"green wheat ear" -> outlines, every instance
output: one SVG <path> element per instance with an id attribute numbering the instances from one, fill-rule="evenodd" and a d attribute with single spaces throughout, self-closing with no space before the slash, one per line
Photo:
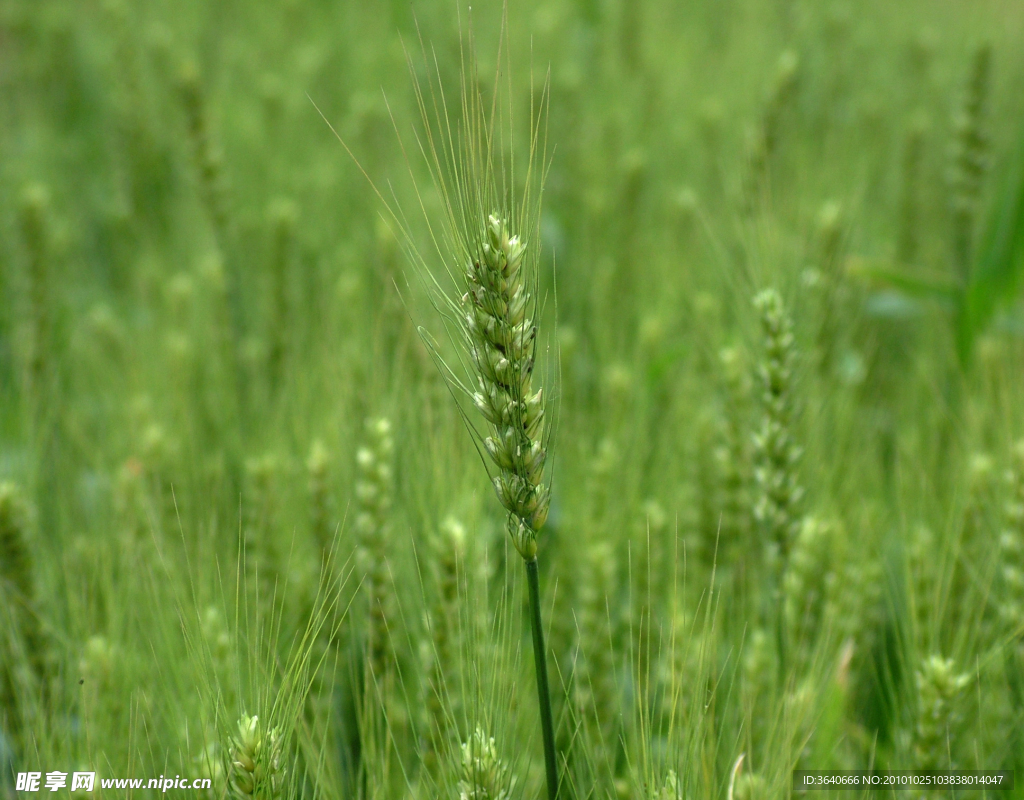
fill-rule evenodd
<path id="1" fill-rule="evenodd" d="M 543 390 L 533 391 L 532 380 L 534 365 L 536 328 L 527 312 L 534 302 L 523 281 L 523 258 L 527 247 L 514 235 L 510 236 L 505 221 L 492 213 L 488 219 L 476 257 L 467 270 L 468 289 L 461 302 L 468 307 L 465 320 L 470 352 L 476 370 L 479 390 L 472 395 L 474 404 L 488 422 L 491 433 L 484 441 L 484 448 L 498 470 L 493 482 L 499 499 L 510 515 L 509 530 L 516 549 L 528 561 L 537 554 L 537 534 L 546 521 L 550 502 L 549 489 L 542 483 L 547 452 L 543 443 L 544 421 Z"/>
<path id="2" fill-rule="evenodd" d="M 950 756 L 951 745 L 955 742 L 962 721 L 959 706 L 963 692 L 970 683 L 972 677 L 966 673 L 957 673 L 955 661 L 933 654 L 924 662 L 917 675 L 917 684 L 919 696 L 919 708 L 913 736 L 913 756 L 915 768 L 922 770 L 955 769 Z"/>
<path id="3" fill-rule="evenodd" d="M 275 728 L 267 731 L 256 716 L 243 715 L 238 724 L 238 731 L 231 741 L 230 750 L 231 774 L 229 783 L 236 798 L 256 798 L 260 800 L 276 800 L 283 795 L 282 786 L 285 770 L 282 761 L 282 739 L 279 729 Z"/>
<path id="4" fill-rule="evenodd" d="M 366 421 L 367 442 L 357 452 L 358 477 L 355 488 L 356 501 L 355 532 L 357 537 L 356 566 L 365 576 L 368 615 L 367 646 L 368 662 L 374 676 L 381 679 L 392 666 L 393 656 L 389 626 L 394 617 L 393 605 L 394 601 L 390 588 L 388 560 L 388 551 L 391 544 L 391 515 L 393 503 L 393 464 L 394 444 L 391 422 L 382 417 Z"/>
<path id="5" fill-rule="evenodd" d="M 949 202 L 951 218 L 953 257 L 957 280 L 965 285 L 970 281 L 974 246 L 974 227 L 981 196 L 983 182 L 989 158 L 989 141 L 985 120 L 991 83 L 992 61 L 992 48 L 987 44 L 981 44 L 974 52 L 964 99 L 954 121 L 955 131 L 949 175 Z"/>
<path id="6" fill-rule="evenodd" d="M 460 780 L 458 782 L 459 800 L 508 800 L 514 785 L 514 780 L 507 765 L 498 755 L 494 737 L 490 736 L 478 725 L 474 732 L 461 747 Z"/>
<path id="7" fill-rule="evenodd" d="M 1007 627 L 1018 640 L 1024 635 L 1024 440 L 1020 440 L 1013 449 L 1013 460 L 1006 476 L 1010 495 L 1003 508 L 1003 527 L 999 538 L 1000 578 L 999 613 Z"/>
<path id="8" fill-rule="evenodd" d="M 26 681 L 41 690 L 45 690 L 48 657 L 47 642 L 36 618 L 36 589 L 33 577 L 34 561 L 28 535 L 29 512 L 20 489 L 12 483 L 2 482 L 0 486 L 0 608 L 5 609 L 0 614 L 0 731 L 4 726 L 15 737 L 20 737 L 28 710 L 20 700 Z M 30 669 L 30 674 L 20 669 L 22 663 Z"/>
<path id="9" fill-rule="evenodd" d="M 778 292 L 768 288 L 755 297 L 755 305 L 760 317 L 764 346 L 763 357 L 758 369 L 762 387 L 763 417 L 761 427 L 754 438 L 756 464 L 755 477 L 758 493 L 754 510 L 754 518 L 761 526 L 773 555 L 785 566 L 790 547 L 798 535 L 801 522 L 800 505 L 804 491 L 799 483 L 797 468 L 802 452 L 794 439 L 792 431 L 794 413 L 793 376 L 796 354 L 792 321 Z"/>
<path id="10" fill-rule="evenodd" d="M 28 512 L 21 492 L 16 485 L 4 481 L 0 486 L 0 591 L 8 588 L 3 584 L 8 584 L 14 596 L 8 598 L 20 604 L 29 602 L 34 598 L 32 556 L 29 550 L 27 539 L 27 524 Z"/>
<path id="11" fill-rule="evenodd" d="M 53 248 L 51 225 L 51 203 L 49 190 L 42 184 L 31 184 L 22 193 L 19 221 L 27 259 L 27 278 L 29 297 L 27 325 L 29 332 L 27 363 L 26 387 L 32 401 L 36 406 L 34 413 L 40 415 L 39 404 L 44 403 L 52 369 L 53 304 L 52 299 Z"/>

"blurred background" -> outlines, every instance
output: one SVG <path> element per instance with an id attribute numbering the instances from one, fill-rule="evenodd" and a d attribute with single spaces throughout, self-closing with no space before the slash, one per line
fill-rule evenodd
<path id="1" fill-rule="evenodd" d="M 792 766 L 1024 766 L 1020 639 L 1024 626 L 1024 468 L 1022 403 L 1024 224 L 1024 5 L 1006 0 L 686 0 L 514 0 L 506 28 L 517 158 L 525 157 L 531 108 L 545 107 L 549 166 L 541 222 L 543 316 L 557 415 L 551 520 L 541 547 L 564 769 L 575 795 L 724 796 L 731 781 L 750 797 L 784 793 Z M 432 259 L 423 221 L 441 210 L 414 138 L 422 123 L 412 87 L 433 79 L 458 96 L 470 19 L 478 51 L 477 87 L 491 97 L 502 32 L 501 3 L 292 0 L 264 4 L 225 0 L 5 0 L 0 9 L 0 541 L 6 660 L 1 754 L 12 764 L 97 765 L 109 775 L 205 769 L 226 792 L 232 725 L 283 690 L 287 644 L 314 614 L 322 565 L 336 558 L 345 623 L 320 645 L 351 679 L 314 681 L 320 707 L 294 706 L 290 794 L 405 795 L 419 772 L 461 796 L 460 748 L 485 721 L 507 763 L 506 791 L 532 796 L 540 785 L 530 671 L 520 658 L 519 597 L 506 598 L 504 523 L 450 395 L 416 329 L 438 323 L 368 180 L 408 212 L 414 245 Z M 773 656 L 772 569 L 761 556 L 771 469 L 786 471 L 794 543 L 785 572 L 800 656 Z M 774 460 L 759 433 L 778 416 L 768 375 L 773 356 L 786 365 L 782 421 L 793 448 Z M 360 686 L 380 669 L 397 675 L 379 702 L 394 734 L 376 749 Z M 419 714 L 442 696 L 451 704 L 450 765 Z M 782 342 L 752 301 L 766 287 L 777 290 L 794 337 Z M 467 626 L 447 656 L 434 619 L 447 613 Z M 473 622 L 472 585 L 490 587 L 492 621 Z M 476 689 L 438 689 L 439 673 L 475 676 Z M 448 577 L 441 556 L 465 545 Z M 388 648 L 371 631 L 386 617 Z"/>

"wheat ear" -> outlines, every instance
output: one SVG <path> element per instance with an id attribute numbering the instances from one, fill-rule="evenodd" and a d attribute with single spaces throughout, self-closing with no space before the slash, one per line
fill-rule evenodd
<path id="1" fill-rule="evenodd" d="M 926 660 L 917 674 L 918 698 L 919 705 L 913 740 L 913 756 L 915 768 L 921 770 L 955 769 L 948 755 L 950 751 L 950 741 L 955 739 L 960 722 L 959 699 L 970 682 L 970 674 L 957 674 L 954 661 L 933 654 Z"/>
<path id="2" fill-rule="evenodd" d="M 803 490 L 799 482 L 797 468 L 801 453 L 791 432 L 794 413 L 793 388 L 793 370 L 796 355 L 792 322 L 779 293 L 773 289 L 766 289 L 755 298 L 755 305 L 759 313 L 765 349 L 759 370 L 762 383 L 763 421 L 760 429 L 754 437 L 757 495 L 754 515 L 764 537 L 767 560 L 767 575 L 772 591 L 779 654 L 780 678 L 786 673 L 786 633 L 785 618 L 781 605 L 784 578 L 790 559 L 790 550 L 799 534 L 801 523 L 800 509 Z"/>
<path id="3" fill-rule="evenodd" d="M 759 369 L 762 386 L 763 419 L 761 428 L 754 438 L 757 465 L 755 476 L 758 492 L 754 515 L 766 535 L 768 545 L 785 564 L 789 549 L 799 532 L 800 522 L 799 506 L 803 495 L 796 469 L 802 452 L 792 436 L 793 405 L 792 391 L 795 350 L 792 322 L 777 291 L 769 289 L 759 294 L 755 300 L 761 323 L 764 345 L 764 353 Z"/>
<path id="4" fill-rule="evenodd" d="M 494 738 L 490 736 L 478 725 L 474 732 L 461 747 L 460 779 L 458 783 L 459 800 L 509 800 L 514 786 L 514 779 L 507 764 L 499 757 Z"/>
<path id="5" fill-rule="evenodd" d="M 542 390 L 532 391 L 536 329 L 527 313 L 533 297 L 524 285 L 521 268 L 526 246 L 517 237 L 509 235 L 504 221 L 492 214 L 488 219 L 480 254 L 467 271 L 468 291 L 462 299 L 468 310 L 465 320 L 473 362 L 476 368 L 479 390 L 473 396 L 473 402 L 489 423 L 492 435 L 484 439 L 484 447 L 499 471 L 493 481 L 499 500 L 509 513 L 509 531 L 516 549 L 528 563 L 537 558 L 537 533 L 546 521 L 550 499 L 548 488 L 542 482 L 547 452 L 543 442 L 544 414 Z"/>
<path id="6" fill-rule="evenodd" d="M 980 202 L 981 190 L 989 156 L 989 143 L 985 123 L 985 115 L 991 79 L 992 50 L 989 45 L 980 45 L 974 54 L 964 101 L 954 120 L 955 133 L 950 171 L 950 208 L 952 217 L 953 255 L 957 279 L 965 286 L 970 280 L 974 246 L 974 224 Z"/>
<path id="7" fill-rule="evenodd" d="M 233 737 L 230 747 L 231 774 L 230 783 L 234 798 L 255 798 L 259 800 L 277 800 L 284 795 L 282 785 L 285 771 L 282 761 L 283 740 L 277 727 L 267 731 L 257 717 L 245 715 L 239 720 L 237 734 Z"/>
<path id="8" fill-rule="evenodd" d="M 553 800 L 557 795 L 557 770 L 549 686 L 540 610 L 539 569 L 537 559 L 537 534 L 546 522 L 550 501 L 549 490 L 543 481 L 547 452 L 544 442 L 544 410 L 542 390 L 533 391 L 532 378 L 535 362 L 536 328 L 528 313 L 536 303 L 525 282 L 523 269 L 526 244 L 516 235 L 510 235 L 505 220 L 492 213 L 487 219 L 482 239 L 466 273 L 468 289 L 461 300 L 466 308 L 465 329 L 478 384 L 472 400 L 489 425 L 491 435 L 484 438 L 484 448 L 498 471 L 493 481 L 498 498 L 509 514 L 507 522 L 512 542 L 524 560 L 527 572 L 535 661 L 549 797 Z"/>
<path id="9" fill-rule="evenodd" d="M 1013 462 L 1006 475 L 1010 495 L 1003 508 L 1003 526 L 999 541 L 1000 569 L 1001 580 L 998 610 L 1001 617 L 1016 640 L 1024 639 L 1024 440 L 1020 440 L 1013 449 Z"/>
<path id="10" fill-rule="evenodd" d="M 383 679 L 393 664 L 389 624 L 394 617 L 393 606 L 394 599 L 389 586 L 387 555 L 391 542 L 391 512 L 393 501 L 393 460 L 394 444 L 390 420 L 384 418 L 367 420 L 366 427 L 368 442 L 357 451 L 358 478 L 355 488 L 357 507 L 355 526 L 358 544 L 356 554 L 358 569 L 364 574 L 368 606 L 367 654 L 368 662 L 374 680 Z"/>

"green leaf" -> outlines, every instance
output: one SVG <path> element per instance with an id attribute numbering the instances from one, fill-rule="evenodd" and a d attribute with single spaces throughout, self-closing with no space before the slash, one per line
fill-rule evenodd
<path id="1" fill-rule="evenodd" d="M 984 236 L 977 252 L 975 267 L 959 314 L 957 330 L 957 347 L 962 365 L 967 366 L 972 358 L 974 339 L 987 327 L 998 309 L 1012 300 L 1024 274 L 1024 136 L 1021 136 L 1021 146 L 998 195 L 993 211 L 989 216 Z"/>
<path id="2" fill-rule="evenodd" d="M 870 286 L 896 289 L 913 298 L 934 300 L 946 304 L 956 304 L 959 300 L 959 290 L 955 283 L 946 277 L 928 274 L 913 274 L 909 272 L 907 266 L 891 260 L 867 258 L 852 256 L 847 259 L 846 271 L 849 276 L 860 280 Z"/>

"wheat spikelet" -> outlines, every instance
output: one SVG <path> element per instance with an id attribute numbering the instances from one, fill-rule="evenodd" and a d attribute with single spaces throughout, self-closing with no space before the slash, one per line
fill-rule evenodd
<path id="1" fill-rule="evenodd" d="M 390 543 L 390 526 L 393 497 L 393 456 L 394 446 L 390 421 L 384 418 L 375 418 L 366 423 L 367 443 L 357 451 L 358 476 L 355 488 L 357 508 L 354 526 L 357 538 L 357 565 L 364 578 L 368 603 L 367 657 L 371 672 L 378 678 L 383 678 L 392 661 L 389 625 L 394 616 L 392 608 L 394 600 L 390 585 L 387 560 Z"/>
<path id="2" fill-rule="evenodd" d="M 855 547 L 837 552 L 836 582 L 828 600 L 829 616 L 833 620 L 838 642 L 857 642 L 858 650 L 870 651 L 871 643 L 885 623 L 882 617 L 885 606 L 883 602 L 884 582 L 883 563 L 867 548 Z M 836 537 L 837 546 L 843 539 Z"/>
<path id="3" fill-rule="evenodd" d="M 724 408 L 721 443 L 715 452 L 719 483 L 719 507 L 721 520 L 719 531 L 719 560 L 726 565 L 733 565 L 751 544 L 751 484 L 752 476 L 750 423 L 748 419 L 751 383 L 742 354 L 738 347 L 725 347 L 718 353 L 719 373 L 722 379 L 723 404 Z"/>
<path id="4" fill-rule="evenodd" d="M 758 773 L 747 771 L 737 776 L 734 782 L 730 800 L 767 800 L 770 795 L 766 780 Z"/>
<path id="5" fill-rule="evenodd" d="M 245 410 L 246 388 L 242 366 L 243 323 L 238 270 L 233 260 L 232 245 L 232 220 L 229 210 L 227 183 L 221 154 L 213 134 L 201 76 L 195 63 L 189 61 L 182 66 L 178 78 L 178 88 L 187 123 L 187 135 L 191 148 L 194 167 L 198 175 L 197 190 L 211 227 L 215 246 L 204 260 L 200 269 L 213 294 L 214 333 L 223 363 L 221 370 L 233 403 L 233 411 L 239 415 Z"/>
<path id="6" fill-rule="evenodd" d="M 20 227 L 27 257 L 28 299 L 27 375 L 26 380 L 28 394 L 35 407 L 35 414 L 41 414 L 40 404 L 45 400 L 51 373 L 52 324 L 51 293 L 53 245 L 52 245 L 49 219 L 50 209 L 50 196 L 47 188 L 39 183 L 27 187 L 22 194 L 20 213 Z"/>
<path id="7" fill-rule="evenodd" d="M 232 639 L 222 612 L 216 605 L 210 604 L 203 610 L 200 620 L 200 633 L 208 651 L 213 672 L 225 696 L 225 705 L 229 707 L 234 697 L 234 692 L 231 660 L 233 647 Z"/>
<path id="8" fill-rule="evenodd" d="M 14 602 L 21 604 L 30 603 L 34 598 L 33 561 L 27 539 L 27 525 L 28 511 L 21 493 L 16 485 L 4 481 L 0 486 L 0 582 L 6 596 Z"/>
<path id="9" fill-rule="evenodd" d="M 919 523 L 911 530 L 907 550 L 911 612 L 917 631 L 927 631 L 929 623 L 928 613 L 934 598 L 938 578 L 935 574 L 935 557 L 936 539 L 934 531 L 923 523 Z"/>
<path id="10" fill-rule="evenodd" d="M 702 566 L 710 573 L 718 554 L 716 549 L 720 542 L 721 524 L 721 513 L 719 499 L 721 489 L 717 467 L 715 446 L 720 435 L 721 417 L 717 408 L 709 407 L 700 412 L 697 416 L 694 435 L 695 452 L 692 459 L 694 473 L 692 483 L 696 495 L 695 506 L 694 534 L 688 543 L 688 555 L 693 558 L 693 562 Z"/>
<path id="11" fill-rule="evenodd" d="M 227 782 L 227 774 L 219 742 L 208 738 L 208 743 L 194 760 L 198 777 L 210 781 L 209 788 L 202 790 L 201 796 L 207 800 L 214 800 L 223 796 L 225 786 Z M 83 800 L 89 796 L 83 792 Z"/>
<path id="12" fill-rule="evenodd" d="M 976 452 L 970 456 L 967 472 L 967 500 L 964 511 L 963 528 L 963 539 L 970 547 L 991 541 L 994 531 L 995 522 L 992 512 L 997 506 L 998 475 L 995 459 L 987 452 Z"/>
<path id="13" fill-rule="evenodd" d="M 186 119 L 188 137 L 192 151 L 193 162 L 198 173 L 198 190 L 211 223 L 218 247 L 223 254 L 228 245 L 229 221 L 227 206 L 227 189 L 222 156 L 213 136 L 201 78 L 197 65 L 191 60 L 182 65 L 178 80 L 178 88 Z"/>
<path id="14" fill-rule="evenodd" d="M 464 525 L 455 518 L 449 517 L 442 522 L 432 540 L 437 587 L 429 614 L 430 640 L 427 657 L 428 684 L 425 701 L 427 736 L 423 756 L 426 769 L 436 771 L 438 753 L 444 753 L 451 733 L 450 721 L 457 718 L 460 706 L 457 690 L 456 666 L 461 642 L 460 579 L 465 579 L 467 544 L 467 533 Z"/>
<path id="15" fill-rule="evenodd" d="M 1013 449 L 1013 461 L 1006 475 L 1010 496 L 1003 508 L 1003 527 L 999 538 L 1000 588 L 998 609 L 1003 622 L 1018 640 L 1024 640 L 1024 440 L 1018 442 Z"/>
<path id="16" fill-rule="evenodd" d="M 984 44 L 977 48 L 973 56 L 968 82 L 963 103 L 954 120 L 955 131 L 949 178 L 950 190 L 950 207 L 952 219 L 953 256 L 957 279 L 964 285 L 969 281 L 974 249 L 974 230 L 983 180 L 989 156 L 989 143 L 985 123 L 985 117 L 991 80 L 992 51 L 990 45 Z"/>
<path id="17" fill-rule="evenodd" d="M 272 238 L 270 264 L 270 284 L 267 326 L 267 370 L 271 393 L 275 395 L 283 380 L 288 343 L 289 314 L 288 305 L 288 275 L 295 245 L 295 230 L 298 219 L 298 209 L 294 202 L 286 198 L 275 200 L 267 209 L 267 218 Z"/>
<path id="18" fill-rule="evenodd" d="M 19 489 L 13 483 L 0 483 L 0 602 L 5 610 L 0 615 L 0 734 L 5 729 L 17 738 L 26 722 L 27 710 L 20 701 L 27 691 L 32 694 L 33 685 L 45 679 L 45 652 L 43 639 L 35 616 L 35 601 L 34 564 L 27 536 L 28 511 Z"/>
<path id="19" fill-rule="evenodd" d="M 720 561 L 726 565 L 734 565 L 751 544 L 751 503 L 750 496 L 752 475 L 748 412 L 750 382 L 741 351 L 735 347 L 728 347 L 719 352 L 720 373 L 723 380 L 724 408 L 721 445 L 715 450 L 720 492 L 720 520 L 719 547 Z"/>
<path id="20" fill-rule="evenodd" d="M 459 800 L 509 800 L 514 784 L 513 777 L 509 768 L 498 754 L 494 737 L 490 736 L 478 725 L 470 737 L 461 747 L 460 777 L 458 783 Z"/>
<path id="21" fill-rule="evenodd" d="M 667 773 L 663 782 L 659 785 L 655 785 L 651 794 L 650 800 L 682 800 L 683 794 L 681 785 L 676 772 L 670 769 Z"/>
<path id="22" fill-rule="evenodd" d="M 307 487 L 309 506 L 309 519 L 312 538 L 318 549 L 322 563 L 327 563 L 331 552 L 333 531 L 331 497 L 329 487 L 330 456 L 322 441 L 316 439 L 312 444 L 306 461 Z"/>
<path id="23" fill-rule="evenodd" d="M 743 707 L 749 718 L 749 737 L 754 746 L 762 745 L 767 738 L 770 728 L 770 713 L 773 690 L 776 685 L 776 675 L 777 665 L 771 639 L 764 629 L 758 627 L 751 634 L 745 646 L 741 667 L 741 692 Z"/>
<path id="24" fill-rule="evenodd" d="M 771 176 L 771 164 L 778 149 L 783 117 L 793 100 L 798 83 L 800 65 L 798 56 L 793 51 L 786 51 L 780 56 L 770 94 L 763 108 L 761 118 L 748 151 L 742 189 L 742 205 L 744 213 L 752 214 L 769 189 Z"/>
<path id="25" fill-rule="evenodd" d="M 616 562 L 613 550 L 609 543 L 601 541 L 590 544 L 581 558 L 582 574 L 576 588 L 577 630 L 572 688 L 575 707 L 588 737 L 591 751 L 596 756 L 604 751 L 611 758 L 616 743 L 615 728 L 619 707 L 615 660 L 613 656 L 610 611 L 614 606 L 614 589 Z"/>
<path id="26" fill-rule="evenodd" d="M 756 496 L 754 516 L 763 533 L 770 560 L 781 559 L 780 566 L 784 567 L 792 543 L 799 531 L 800 519 L 800 504 L 804 493 L 796 474 L 801 451 L 794 440 L 792 429 L 794 411 L 793 388 L 793 372 L 796 353 L 791 320 L 777 291 L 768 288 L 755 298 L 755 305 L 760 317 L 764 345 L 764 353 L 759 368 L 762 391 L 763 417 L 760 430 L 754 435 Z"/>
<path id="27" fill-rule="evenodd" d="M 236 734 L 231 739 L 229 748 L 230 770 L 229 785 L 235 798 L 251 798 L 255 800 L 277 800 L 284 797 L 283 784 L 285 769 L 283 763 L 283 740 L 277 727 L 267 730 L 256 716 L 243 715 L 239 721 Z"/>
<path id="28" fill-rule="evenodd" d="M 824 376 L 834 371 L 837 354 L 844 325 L 842 312 L 845 298 L 845 290 L 842 267 L 842 255 L 845 221 L 842 207 L 838 202 L 830 201 L 823 205 L 819 212 L 817 222 L 818 256 L 818 267 L 811 273 L 818 296 L 818 319 L 815 358 L 819 372 Z"/>
<path id="29" fill-rule="evenodd" d="M 953 660 L 932 654 L 923 664 L 917 673 L 918 709 L 913 735 L 912 751 L 915 768 L 919 770 L 955 769 L 955 759 L 950 757 L 961 723 L 959 704 L 963 691 L 971 681 L 969 674 L 958 674 Z"/>
<path id="30" fill-rule="evenodd" d="M 904 265 L 912 265 L 916 263 L 919 251 L 921 232 L 921 216 L 920 199 L 922 166 L 924 158 L 924 147 L 926 123 L 919 115 L 911 121 L 904 135 L 901 162 L 901 180 L 897 246 L 896 253 L 898 261 Z"/>
<path id="31" fill-rule="evenodd" d="M 499 499 L 509 513 L 509 531 L 516 548 L 527 561 L 535 558 L 537 550 L 536 536 L 546 520 L 550 502 L 549 491 L 542 481 L 547 452 L 544 442 L 544 417 L 543 390 L 531 388 L 535 354 L 536 328 L 529 313 L 534 304 L 533 296 L 525 284 L 522 266 L 527 246 L 508 232 L 505 222 L 492 214 L 489 218 L 476 255 L 466 274 L 469 290 L 462 298 L 467 310 L 465 322 L 472 359 L 477 371 L 478 390 L 473 395 L 474 404 L 489 424 L 491 435 L 484 439 L 484 447 L 498 471 L 493 483 Z"/>
<path id="32" fill-rule="evenodd" d="M 812 656 L 813 638 L 821 629 L 830 586 L 834 580 L 830 562 L 833 533 L 833 525 L 809 515 L 802 520 L 800 531 L 794 543 L 783 581 L 783 608 L 788 640 L 795 644 L 798 665 L 807 666 Z"/>
<path id="33" fill-rule="evenodd" d="M 687 720 L 693 719 L 694 703 L 700 703 L 705 694 L 701 685 L 702 677 L 702 634 L 694 629 L 694 614 L 687 610 L 682 598 L 677 594 L 669 604 L 667 630 L 663 633 L 657 668 L 657 679 L 660 686 L 664 729 L 668 731 Z"/>
<path id="34" fill-rule="evenodd" d="M 245 562 L 250 575 L 258 579 L 261 604 L 273 602 L 281 565 L 275 538 L 278 507 L 278 486 L 281 463 L 274 453 L 267 453 L 259 457 L 247 459 L 245 463 L 245 498 L 243 524 L 243 542 L 245 550 Z"/>

